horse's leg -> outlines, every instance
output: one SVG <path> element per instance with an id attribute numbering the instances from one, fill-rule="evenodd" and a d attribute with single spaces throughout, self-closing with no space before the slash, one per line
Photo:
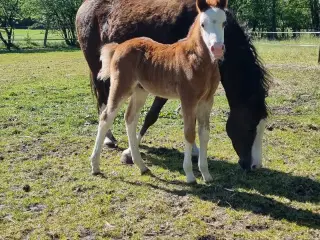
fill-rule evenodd
<path id="1" fill-rule="evenodd" d="M 147 114 L 146 119 L 145 117 L 144 123 L 141 129 L 139 134 L 137 135 L 138 143 L 139 145 L 140 143 L 142 138 L 145 134 L 148 128 L 154 124 L 157 120 L 159 116 L 159 114 L 161 110 L 167 101 L 168 100 L 163 98 L 157 97 L 155 97 L 154 101 L 150 109 Z M 131 164 L 133 163 L 131 153 L 129 148 L 125 150 L 124 150 L 121 156 L 121 162 L 125 164 Z"/>
<path id="2" fill-rule="evenodd" d="M 90 4 L 88 1 L 87 3 L 83 3 L 77 14 L 76 22 L 78 39 L 85 58 L 87 62 L 90 69 L 90 83 L 92 91 L 95 96 L 97 100 L 97 106 L 100 115 L 106 106 L 109 94 L 110 82 L 110 78 L 105 81 L 100 81 L 97 76 L 101 68 L 100 55 L 100 50 L 102 43 L 100 36 L 99 26 L 95 21 L 94 9 L 89 6 Z M 117 143 L 110 130 L 108 130 L 106 139 L 105 144 L 110 147 L 115 147 Z"/>
<path id="3" fill-rule="evenodd" d="M 209 101 L 203 101 L 199 103 L 197 109 L 198 131 L 200 143 L 199 159 L 198 162 L 199 169 L 202 175 L 205 182 L 211 182 L 213 179 L 209 172 L 208 168 L 207 155 L 207 149 L 209 138 L 210 124 L 209 120 L 212 107 L 213 103 L 213 100 Z"/>
<path id="4" fill-rule="evenodd" d="M 111 129 L 109 129 L 106 134 L 105 140 L 104 141 L 104 145 L 105 145 L 110 148 L 116 148 L 117 146 L 117 141 L 113 135 Z M 110 79 L 109 77 L 106 81 L 96 80 L 99 81 L 99 85 L 97 85 L 101 87 L 97 87 L 97 91 L 102 91 L 102 89 L 105 89 L 104 93 L 103 98 L 108 98 L 110 85 Z M 105 99 L 101 99 L 100 94 L 97 94 L 97 98 L 99 111 L 100 113 L 105 109 L 106 105 L 105 102 L 104 104 Z M 101 83 L 104 85 L 100 85 Z"/>
<path id="5" fill-rule="evenodd" d="M 184 124 L 185 146 L 184 153 L 184 157 L 183 168 L 185 172 L 187 180 L 187 183 L 195 183 L 196 179 L 193 172 L 192 163 L 192 145 L 193 145 L 195 141 L 195 137 L 196 115 L 196 105 L 195 101 L 188 101 L 191 99 L 188 99 L 185 103 L 183 99 L 181 99 L 182 103 L 182 107 Z"/>
<path id="6" fill-rule="evenodd" d="M 157 121 L 161 110 L 167 101 L 168 99 L 161 98 L 159 97 L 155 97 L 154 101 L 150 109 L 147 114 L 142 127 L 138 136 L 138 140 L 142 140 L 141 139 L 145 134 L 149 127 L 151 126 Z"/>
<path id="7" fill-rule="evenodd" d="M 137 139 L 136 133 L 137 123 L 138 125 L 139 115 L 140 111 L 144 104 L 148 95 L 148 93 L 144 90 L 139 87 L 136 87 L 131 97 L 130 102 L 125 115 L 126 127 L 129 143 L 129 148 L 132 154 L 132 158 L 134 163 L 138 166 L 141 172 L 141 174 L 143 174 L 149 171 L 149 170 L 145 165 L 142 160 L 141 155 L 139 151 L 139 143 Z"/>

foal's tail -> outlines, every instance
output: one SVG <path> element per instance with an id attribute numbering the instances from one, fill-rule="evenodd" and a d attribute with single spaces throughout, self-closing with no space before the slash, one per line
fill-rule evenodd
<path id="1" fill-rule="evenodd" d="M 98 75 L 98 79 L 103 81 L 109 79 L 110 77 L 110 66 L 111 60 L 118 45 L 118 43 L 112 43 L 108 44 L 105 44 L 101 49 L 100 61 L 102 62 L 102 66 L 100 71 Z"/>

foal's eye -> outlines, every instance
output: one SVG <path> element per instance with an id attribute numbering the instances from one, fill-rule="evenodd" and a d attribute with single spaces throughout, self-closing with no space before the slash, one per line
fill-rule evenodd
<path id="1" fill-rule="evenodd" d="M 214 20 L 212 22 L 213 24 L 217 24 L 215 23 L 218 21 Z"/>
<path id="2" fill-rule="evenodd" d="M 204 28 L 204 24 L 202 22 L 201 27 Z"/>

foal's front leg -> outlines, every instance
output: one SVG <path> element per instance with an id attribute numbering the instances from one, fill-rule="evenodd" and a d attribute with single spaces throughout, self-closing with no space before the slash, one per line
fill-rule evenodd
<path id="1" fill-rule="evenodd" d="M 150 126 L 152 126 L 157 120 L 159 116 L 161 110 L 167 101 L 168 99 L 161 98 L 159 97 L 155 97 L 154 101 L 146 116 L 142 127 L 139 134 L 137 136 L 138 144 L 140 145 L 141 140 Z M 130 147 L 122 152 L 121 158 L 121 162 L 125 164 L 132 164 L 132 158 L 130 150 Z"/>
<path id="2" fill-rule="evenodd" d="M 192 147 L 195 141 L 195 136 L 196 114 L 196 110 L 195 112 L 196 107 L 195 104 L 190 103 L 191 101 L 187 103 L 184 103 L 182 99 L 182 108 L 183 112 L 184 128 L 185 142 L 184 157 L 183 168 L 185 172 L 187 180 L 187 183 L 196 183 L 196 179 L 193 172 L 192 161 Z"/>
<path id="3" fill-rule="evenodd" d="M 201 102 L 198 104 L 197 113 L 198 127 L 198 131 L 200 143 L 199 159 L 198 162 L 199 169 L 202 175 L 205 182 L 209 182 L 213 181 L 213 179 L 208 169 L 207 154 L 207 148 L 209 139 L 210 125 L 210 113 L 212 108 L 213 102 L 214 101 L 211 101 L 207 102 Z"/>

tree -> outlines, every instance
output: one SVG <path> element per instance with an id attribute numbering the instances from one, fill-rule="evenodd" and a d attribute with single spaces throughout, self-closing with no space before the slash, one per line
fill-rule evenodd
<path id="1" fill-rule="evenodd" d="M 312 26 L 315 32 L 316 31 L 320 31 L 320 4 L 319 0 L 309 0 L 310 11 L 311 15 L 312 22 Z"/>
<path id="2" fill-rule="evenodd" d="M 77 45 L 77 41 L 75 25 L 75 18 L 77 11 L 81 4 L 83 0 L 28 0 L 24 7 L 26 13 L 27 11 L 29 15 L 35 18 L 44 25 L 46 30 L 44 44 L 46 44 L 46 37 L 48 33 L 49 28 L 59 30 L 67 45 L 72 46 Z"/>
<path id="3" fill-rule="evenodd" d="M 15 23 L 18 19 L 20 15 L 20 0 L 0 0 L 0 27 L 4 29 L 4 33 L 3 35 L 0 29 L 0 38 L 1 40 L 5 45 L 8 50 L 11 50 L 11 48 L 18 48 L 13 42 L 13 37 L 14 33 Z"/>

